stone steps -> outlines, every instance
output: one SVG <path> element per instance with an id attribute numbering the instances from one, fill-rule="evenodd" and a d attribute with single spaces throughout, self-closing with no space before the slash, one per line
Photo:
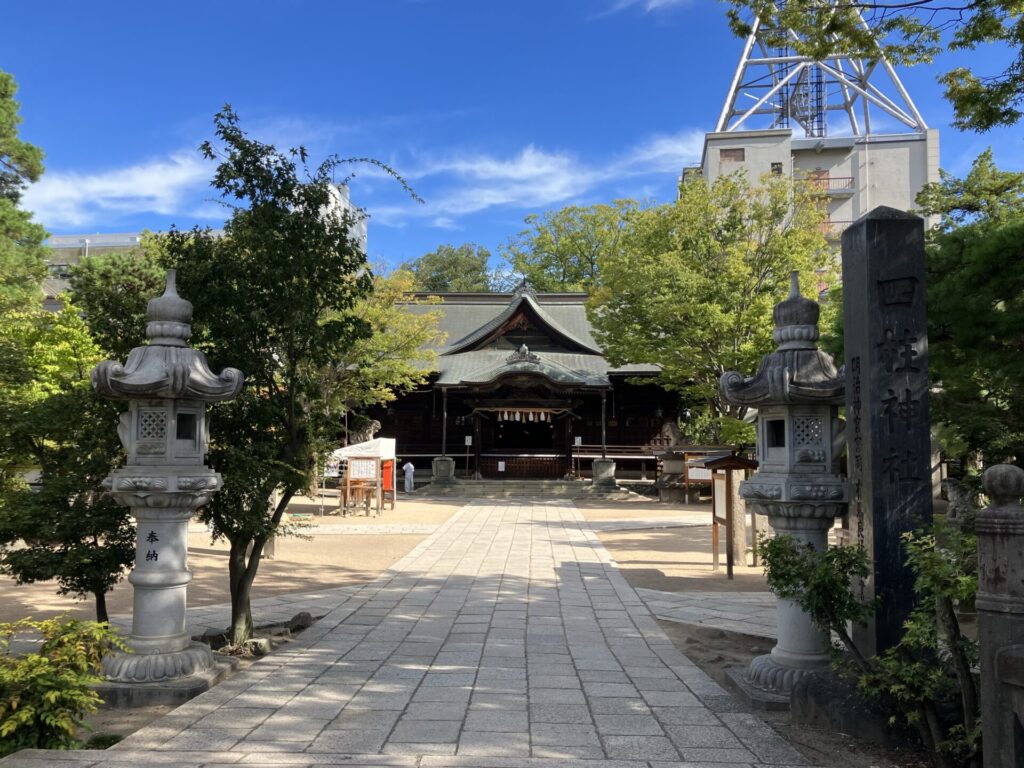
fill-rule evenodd
<path id="1" fill-rule="evenodd" d="M 417 490 L 417 495 L 436 497 L 498 499 L 523 498 L 539 498 L 573 500 L 584 500 L 592 498 L 611 500 L 633 500 L 645 498 L 632 491 L 624 488 L 596 488 L 587 480 L 457 480 L 456 482 L 444 484 L 432 483 Z"/>

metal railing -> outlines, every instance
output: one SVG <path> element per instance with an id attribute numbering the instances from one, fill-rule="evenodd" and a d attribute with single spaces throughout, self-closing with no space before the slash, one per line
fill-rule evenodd
<path id="1" fill-rule="evenodd" d="M 855 183 L 853 177 L 838 177 L 826 176 L 824 177 L 812 177 L 808 179 L 809 183 L 816 189 L 828 193 L 855 192 Z"/>
<path id="2" fill-rule="evenodd" d="M 821 223 L 819 226 L 821 232 L 827 239 L 839 239 L 843 231 L 850 226 L 853 222 L 849 220 L 830 220 Z"/>

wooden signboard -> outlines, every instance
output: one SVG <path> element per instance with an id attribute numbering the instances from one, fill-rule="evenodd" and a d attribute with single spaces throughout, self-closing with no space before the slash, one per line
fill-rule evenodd
<path id="1" fill-rule="evenodd" d="M 349 478 L 353 480 L 377 480 L 379 460 L 375 458 L 354 458 L 349 460 Z"/>

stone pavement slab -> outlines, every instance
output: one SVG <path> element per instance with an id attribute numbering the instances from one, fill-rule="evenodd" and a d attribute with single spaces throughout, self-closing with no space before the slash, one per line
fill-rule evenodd
<path id="1" fill-rule="evenodd" d="M 648 607 L 626 581 L 581 513 L 569 501 L 471 501 L 378 580 L 325 598 L 340 601 L 296 641 L 105 751 L 62 752 L 58 758 L 76 766 L 171 765 L 193 768 L 220 765 L 344 765 L 491 768 L 653 768 L 656 763 L 680 766 L 804 766 L 807 761 L 772 729 L 738 711 L 733 699 L 670 643 Z M 60 765 L 52 754 L 29 751 L 1 760 L 2 767 Z"/>
<path id="2" fill-rule="evenodd" d="M 772 592 L 704 592 L 697 591 L 667 592 L 643 588 L 639 588 L 635 591 L 655 616 L 659 619 L 723 630 L 772 639 L 777 638 L 776 598 Z"/>

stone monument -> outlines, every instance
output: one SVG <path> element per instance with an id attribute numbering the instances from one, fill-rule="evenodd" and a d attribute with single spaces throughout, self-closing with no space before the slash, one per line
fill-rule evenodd
<path id="1" fill-rule="evenodd" d="M 756 514 L 766 515 L 777 534 L 789 536 L 820 551 L 827 547 L 827 534 L 835 519 L 846 511 L 847 483 L 839 471 L 838 458 L 845 444 L 837 408 L 843 402 L 844 382 L 830 355 L 817 348 L 819 304 L 800 295 L 796 272 L 792 273 L 790 296 L 773 309 L 777 350 L 764 358 L 758 372 L 751 379 L 732 371 L 721 376 L 722 397 L 734 404 L 758 408 L 757 435 L 758 472 L 740 484 L 740 495 Z M 787 707 L 792 687 L 803 674 L 829 666 L 828 637 L 813 626 L 810 616 L 792 600 L 778 599 L 778 641 L 770 654 L 755 658 L 748 669 L 727 670 L 731 681 L 754 704 L 769 707 Z"/>
<path id="2" fill-rule="evenodd" d="M 863 547 L 873 563 L 873 574 L 857 586 L 862 601 L 880 598 L 873 618 L 866 627 L 854 627 L 853 639 L 860 651 L 868 657 L 898 643 L 904 621 L 914 604 L 913 577 L 906 565 L 901 534 L 930 525 L 932 515 L 931 458 L 928 399 L 928 351 L 926 330 L 924 228 L 921 217 L 879 206 L 845 230 L 842 239 L 846 399 L 849 440 L 848 472 L 851 492 L 847 543 Z"/>
<path id="3" fill-rule="evenodd" d="M 1024 469 L 1010 465 L 996 465 L 985 471 L 984 485 L 992 504 L 978 514 L 976 526 L 978 550 L 979 589 L 976 601 L 981 674 L 981 717 L 985 768 L 1001 768 L 1024 765 L 1024 729 L 1021 724 L 1024 713 L 1024 509 L 1019 502 L 1024 494 Z"/>
<path id="4" fill-rule="evenodd" d="M 187 564 L 187 530 L 190 517 L 222 487 L 221 476 L 203 464 L 209 441 L 209 424 L 205 403 L 235 398 L 243 385 L 243 373 L 230 367 L 215 376 L 202 353 L 185 345 L 191 331 L 192 305 L 176 293 L 174 270 L 169 270 L 164 294 L 148 302 L 146 334 L 150 343 L 132 350 L 125 364 L 104 360 L 92 371 L 93 388 L 104 397 L 128 401 L 128 411 L 121 415 L 117 433 L 128 455 L 126 464 L 103 482 L 116 501 L 129 507 L 137 525 L 136 566 L 128 578 L 134 587 L 132 630 L 127 642 L 134 653 L 115 653 L 103 659 L 106 679 L 123 683 L 153 683 L 184 678 L 210 670 L 214 662 L 209 646 L 192 641 L 186 629 L 186 588 L 192 577 Z"/>

